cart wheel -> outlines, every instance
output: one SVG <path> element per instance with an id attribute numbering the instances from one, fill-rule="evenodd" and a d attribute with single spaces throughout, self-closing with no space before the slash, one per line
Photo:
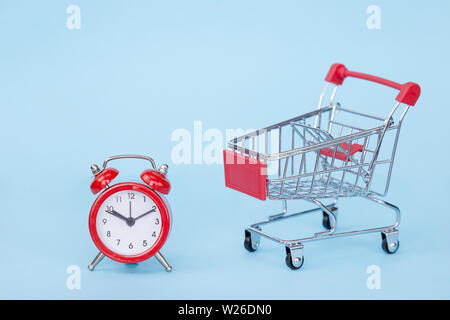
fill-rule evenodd
<path id="1" fill-rule="evenodd" d="M 398 239 L 396 242 L 388 243 L 386 236 L 383 232 L 382 235 L 382 249 L 388 254 L 393 254 L 397 252 L 399 248 L 400 243 Z"/>
<path id="2" fill-rule="evenodd" d="M 252 252 L 256 251 L 258 247 L 259 243 L 260 242 L 253 241 L 252 236 L 250 231 L 246 230 L 245 231 L 245 235 L 244 246 L 247 251 Z"/>
<path id="3" fill-rule="evenodd" d="M 324 228 L 328 230 L 332 229 L 331 228 L 330 219 L 329 214 L 324 211 L 322 211 L 323 215 L 323 218 L 322 223 Z M 337 211 L 337 207 L 333 207 L 329 209 L 333 212 Z"/>
<path id="4" fill-rule="evenodd" d="M 286 256 L 285 261 L 288 267 L 292 269 L 293 270 L 297 270 L 301 268 L 303 266 L 304 262 L 304 257 L 302 254 L 301 258 L 294 258 L 298 260 L 296 261 L 293 260 L 292 255 L 290 249 L 286 247 Z"/>

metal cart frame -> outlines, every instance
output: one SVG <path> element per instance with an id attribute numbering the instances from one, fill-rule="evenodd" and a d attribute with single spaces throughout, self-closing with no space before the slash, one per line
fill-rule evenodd
<path id="1" fill-rule="evenodd" d="M 378 232 L 382 234 L 382 249 L 389 254 L 394 253 L 399 249 L 398 228 L 400 221 L 400 208 L 379 198 L 387 194 L 389 187 L 401 125 L 407 112 L 416 102 L 420 95 L 420 86 L 411 82 L 400 84 L 381 78 L 348 70 L 343 64 L 333 64 L 326 77 L 326 84 L 320 96 L 317 110 L 233 139 L 228 144 L 228 150 L 224 150 L 224 161 L 226 186 L 262 200 L 270 199 L 282 201 L 282 211 L 248 227 L 245 231 L 244 247 L 252 253 L 259 247 L 261 236 L 276 242 L 286 247 L 286 264 L 292 269 L 300 269 L 304 263 L 303 250 L 303 242 Z M 337 90 L 347 76 L 372 81 L 399 90 L 396 104 L 386 118 L 382 118 L 345 108 L 335 101 Z M 337 202 L 340 197 L 359 197 L 367 199 L 391 209 L 396 216 L 392 225 L 336 233 L 337 221 Z M 317 232 L 313 236 L 290 240 L 281 239 L 262 231 L 262 226 L 293 217 L 309 214 L 322 211 L 325 231 Z M 315 204 L 317 208 L 305 211 L 287 214 L 287 199 L 303 199 Z M 379 186 L 374 183 L 375 172 L 381 170 L 381 166 L 385 169 Z M 403 106 L 405 107 L 395 121 L 394 115 Z M 369 129 L 362 129 L 364 121 L 368 122 Z M 329 103 L 324 105 L 326 94 L 330 96 Z M 324 204 L 323 199 L 333 199 L 331 203 Z M 269 172 L 269 164 L 274 164 L 275 169 Z M 344 120 L 347 116 L 352 121 Z"/>

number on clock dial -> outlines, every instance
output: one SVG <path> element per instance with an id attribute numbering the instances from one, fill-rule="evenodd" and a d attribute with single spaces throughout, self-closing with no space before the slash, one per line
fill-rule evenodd
<path id="1" fill-rule="evenodd" d="M 155 243 L 161 232 L 161 215 L 158 208 L 151 198 L 144 194 L 138 191 L 122 190 L 108 197 L 101 205 L 98 212 L 96 225 L 98 234 L 100 239 L 107 248 L 118 254 L 130 256 L 140 254 L 150 249 Z"/>

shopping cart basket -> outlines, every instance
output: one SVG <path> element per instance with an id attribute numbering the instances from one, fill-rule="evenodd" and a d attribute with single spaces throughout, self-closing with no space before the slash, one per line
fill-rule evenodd
<path id="1" fill-rule="evenodd" d="M 382 236 L 382 249 L 388 253 L 394 253 L 399 249 L 398 228 L 400 221 L 400 211 L 398 207 L 381 199 L 388 191 L 399 135 L 403 119 L 411 106 L 415 105 L 420 95 L 420 86 L 411 82 L 401 84 L 367 74 L 350 71 L 342 64 L 333 64 L 325 78 L 326 82 L 316 110 L 289 120 L 231 139 L 224 153 L 225 182 L 226 186 L 262 200 L 271 199 L 282 201 L 283 210 L 261 222 L 255 223 L 246 229 L 244 245 L 248 251 L 253 252 L 258 248 L 261 236 L 282 244 L 286 249 L 286 264 L 293 269 L 299 269 L 304 264 L 303 243 L 314 240 L 329 239 L 344 236 L 380 232 Z M 348 76 L 371 81 L 399 90 L 394 107 L 386 118 L 379 117 L 352 110 L 335 101 L 337 89 Z M 336 232 L 337 218 L 337 200 L 341 197 L 358 197 L 365 198 L 392 209 L 395 214 L 395 223 L 388 226 L 342 232 Z M 307 214 L 314 212 L 322 212 L 325 231 L 316 233 L 312 236 L 293 240 L 284 240 L 262 231 L 262 226 L 291 217 Z M 287 214 L 287 203 L 288 199 L 303 199 L 314 203 L 318 207 L 311 210 Z M 323 199 L 332 199 L 332 203 L 324 204 Z M 329 95 L 329 103 L 324 103 L 326 99 Z"/>

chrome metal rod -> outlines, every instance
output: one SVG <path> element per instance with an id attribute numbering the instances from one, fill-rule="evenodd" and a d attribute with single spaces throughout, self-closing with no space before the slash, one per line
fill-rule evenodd
<path id="1" fill-rule="evenodd" d="M 258 227 L 265 224 L 271 223 L 278 220 L 313 212 L 325 209 L 322 207 L 306 211 L 279 217 L 273 220 L 269 220 L 259 223 L 251 225 L 247 230 L 248 230 L 266 238 L 285 245 L 294 245 L 310 241 L 321 240 L 326 239 L 370 233 L 386 231 L 391 231 L 398 227 L 400 223 L 400 209 L 396 206 L 392 204 L 377 198 L 371 196 L 363 197 L 389 208 L 394 211 L 396 215 L 394 224 L 386 226 L 381 227 L 349 231 L 345 232 L 335 233 L 328 232 L 324 233 L 318 233 L 314 234 L 314 236 L 291 240 L 284 240 L 268 234 L 257 228 Z M 332 212 L 327 209 L 327 213 Z M 324 206 L 326 208 L 330 206 Z"/>
<path id="2" fill-rule="evenodd" d="M 397 228 L 399 226 L 401 219 L 401 213 L 400 209 L 396 206 L 390 203 L 385 201 L 378 198 L 372 197 L 374 196 L 368 195 L 370 196 L 366 196 L 366 198 L 377 203 L 387 207 L 391 209 L 395 212 L 396 215 L 395 222 L 390 228 L 391 229 Z"/>
<path id="3" fill-rule="evenodd" d="M 172 267 L 171 267 L 163 256 L 160 252 L 157 252 L 155 255 L 156 258 L 166 270 L 168 272 L 172 271 Z"/>
<path id="4" fill-rule="evenodd" d="M 102 261 L 105 256 L 103 253 L 99 252 L 91 263 L 90 265 L 89 263 L 88 269 L 91 271 L 93 271 L 98 264 Z"/>
<path id="5" fill-rule="evenodd" d="M 331 234 L 335 232 L 337 222 L 337 218 L 333 211 L 329 209 L 330 208 L 326 206 L 316 199 L 309 199 L 310 201 L 314 203 L 318 206 L 330 216 L 332 217 L 332 222 L 330 230 L 329 230 L 325 232 L 320 232 L 315 234 L 316 237 L 320 236 L 324 235 L 323 236 Z"/>
<path id="6" fill-rule="evenodd" d="M 320 210 L 320 208 L 316 208 L 312 209 L 300 212 L 294 213 L 288 215 L 284 214 L 278 214 L 271 216 L 269 216 L 268 220 L 262 221 L 251 225 L 251 229 L 252 228 L 272 223 L 276 221 L 290 218 L 301 215 L 303 215 L 315 212 Z"/>
<path id="7" fill-rule="evenodd" d="M 130 154 L 128 155 L 121 155 L 113 156 L 105 160 L 103 164 L 102 169 L 103 171 L 106 167 L 108 162 L 121 159 L 137 159 L 146 160 L 150 162 L 154 170 L 155 169 L 156 171 L 156 165 L 154 161 L 151 157 L 140 155 L 136 155 Z"/>

